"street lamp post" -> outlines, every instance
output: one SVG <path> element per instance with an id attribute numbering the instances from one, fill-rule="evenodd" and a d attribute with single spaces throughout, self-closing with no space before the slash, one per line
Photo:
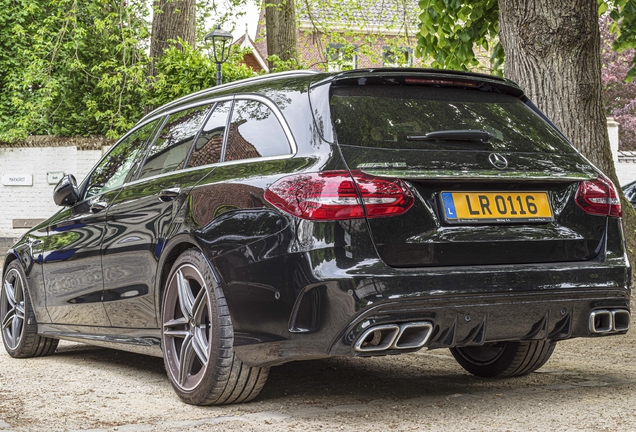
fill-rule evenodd
<path id="1" fill-rule="evenodd" d="M 233 38 L 229 32 L 221 29 L 221 25 L 217 24 L 215 30 L 205 36 L 204 40 L 207 45 L 209 58 L 216 63 L 216 86 L 221 85 L 222 81 L 222 64 L 228 59 Z"/>

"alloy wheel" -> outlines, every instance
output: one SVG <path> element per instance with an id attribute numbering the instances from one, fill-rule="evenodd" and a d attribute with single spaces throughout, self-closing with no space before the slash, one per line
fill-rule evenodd
<path id="1" fill-rule="evenodd" d="M 0 306 L 0 315 L 2 318 L 1 330 L 2 328 L 2 336 L 7 346 L 12 350 L 16 349 L 21 339 L 22 331 L 24 326 L 25 314 L 24 289 L 25 285 L 21 275 L 14 267 L 8 271 L 5 277 L 3 285 L 3 294 L 0 298 L 2 300 Z"/>
<path id="2" fill-rule="evenodd" d="M 210 303 L 208 290 L 201 274 L 195 267 L 189 264 L 184 264 L 175 271 L 168 285 L 163 308 L 162 339 L 167 369 L 173 378 L 173 382 L 186 391 L 196 388 L 203 378 L 209 363 L 211 334 L 210 313 Z"/>

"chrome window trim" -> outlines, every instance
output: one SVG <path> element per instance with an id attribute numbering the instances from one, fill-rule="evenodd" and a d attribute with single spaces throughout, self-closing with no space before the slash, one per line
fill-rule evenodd
<path id="1" fill-rule="evenodd" d="M 213 105 L 218 102 L 233 100 L 235 96 L 223 96 L 221 97 L 201 100 L 177 107 L 172 108 L 171 110 L 165 111 L 151 117 L 145 118 L 141 120 L 138 124 L 139 126 L 144 125 L 154 120 L 163 116 L 168 116 L 181 111 L 207 104 Z M 135 128 L 138 126 L 136 124 Z"/>
<path id="2" fill-rule="evenodd" d="M 243 100 L 248 99 L 261 102 L 268 106 L 274 113 L 282 127 L 290 145 L 291 155 L 297 154 L 297 145 L 290 128 L 282 113 L 276 104 L 270 99 L 260 95 L 247 93 L 245 94 L 238 94 L 231 96 L 225 96 L 197 101 L 190 104 L 179 106 L 150 118 L 142 124 L 140 122 L 138 126 L 142 126 L 164 115 L 170 115 L 176 112 L 196 107 L 201 105 L 210 104 L 232 100 Z M 230 111 L 230 117 L 232 114 Z"/>
<path id="3" fill-rule="evenodd" d="M 167 112 L 163 112 L 159 115 L 143 123 L 145 124 L 157 118 L 166 117 L 172 113 L 207 104 L 213 104 L 220 102 L 231 101 L 235 99 L 240 100 L 255 100 L 263 103 L 270 108 L 278 120 L 287 138 L 291 152 L 287 154 L 271 156 L 220 162 L 194 167 L 186 168 L 139 179 L 124 184 L 119 187 L 125 187 L 129 185 L 134 185 L 142 182 L 156 179 L 179 173 L 186 173 L 196 170 L 213 168 L 218 166 L 233 165 L 263 161 L 281 160 L 293 158 L 298 152 L 297 145 L 290 128 L 281 112 L 274 102 L 264 96 L 252 94 L 239 94 L 232 96 L 224 96 L 181 106 Z M 232 111 L 228 116 L 228 121 L 231 121 Z M 233 111 L 233 103 L 231 108 Z"/>
<path id="4" fill-rule="evenodd" d="M 178 104 L 190 98 L 195 98 L 210 93 L 210 97 L 214 97 L 214 93 L 232 88 L 255 83 L 262 81 L 283 77 L 294 76 L 305 76 L 318 74 L 318 71 L 308 70 L 298 70 L 294 71 L 287 71 L 263 75 L 249 78 L 201 90 L 192 94 L 179 98 L 160 107 L 143 117 L 139 122 L 144 122 L 148 118 L 156 116 L 158 111 Z"/>
<path id="5" fill-rule="evenodd" d="M 197 170 L 211 169 L 220 166 L 227 166 L 245 163 L 251 163 L 261 161 L 266 161 L 290 159 L 296 155 L 288 154 L 287 155 L 277 156 L 272 156 L 238 160 L 225 162 L 219 162 L 211 164 L 203 165 L 166 173 L 159 174 L 154 176 L 136 180 L 122 185 L 120 187 L 124 187 L 137 184 L 145 181 L 154 180 L 163 177 L 165 177 L 179 173 L 185 173 Z"/>
<path id="6" fill-rule="evenodd" d="M 248 94 L 238 94 L 234 96 L 235 100 L 255 100 L 263 103 L 271 109 L 274 113 L 283 129 L 289 143 L 291 152 L 288 155 L 293 156 L 297 155 L 298 150 L 296 142 L 289 126 L 278 106 L 270 99 L 260 95 L 252 94 L 246 93 Z M 259 158 L 252 158 L 255 159 L 264 159 L 264 157 Z M 278 156 L 269 156 L 272 157 L 279 157 Z"/>
<path id="7" fill-rule="evenodd" d="M 192 148 L 195 144 L 200 134 L 203 127 L 204 126 L 216 105 L 216 101 L 208 104 L 204 103 L 194 103 L 190 105 L 184 106 L 177 110 L 172 110 L 163 114 L 165 118 L 161 125 L 157 130 L 154 137 L 145 154 L 136 177 L 135 180 L 138 180 L 146 163 L 148 156 L 155 145 L 156 141 L 166 125 L 172 114 L 200 106 L 204 105 L 208 105 L 209 112 L 206 115 L 203 122 L 194 136 L 190 151 L 188 152 L 184 161 L 184 166 L 188 162 Z M 169 172 L 171 173 L 178 172 L 182 170 L 176 170 Z M 144 178 L 150 178 L 149 176 Z"/>

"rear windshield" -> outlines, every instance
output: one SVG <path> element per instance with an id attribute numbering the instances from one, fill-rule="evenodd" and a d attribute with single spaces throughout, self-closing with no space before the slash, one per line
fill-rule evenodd
<path id="1" fill-rule="evenodd" d="M 510 152 L 530 152 L 571 153 L 576 152 L 563 137 L 520 100 L 512 96 L 483 91 L 419 86 L 399 86 L 372 85 L 368 86 L 345 86 L 332 88 L 330 103 L 332 120 L 338 144 L 368 147 L 433 150 L 448 149 L 464 150 L 468 149 Z M 488 131 L 492 136 L 488 142 L 474 141 L 421 141 L 413 138 L 430 132 L 467 129 Z"/>

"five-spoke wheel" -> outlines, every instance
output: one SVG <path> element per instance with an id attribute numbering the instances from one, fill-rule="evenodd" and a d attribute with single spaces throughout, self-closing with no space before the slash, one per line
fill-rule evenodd
<path id="1" fill-rule="evenodd" d="M 2 336 L 6 346 L 10 349 L 15 350 L 20 342 L 25 318 L 24 282 L 20 273 L 16 268 L 10 268 L 6 274 L 3 283 L 3 288 L 2 303 L 0 307 L 0 315 L 2 318 Z"/>
<path id="2" fill-rule="evenodd" d="M 58 340 L 44 337 L 38 335 L 38 329 L 34 311 L 31 304 L 26 276 L 18 261 L 13 261 L 6 268 L 2 282 L 2 288 L 0 292 L 0 327 L 3 343 L 10 356 L 19 358 L 42 356 L 52 354 L 58 345 Z"/>
<path id="3" fill-rule="evenodd" d="M 162 306 L 162 346 L 165 365 L 173 387 L 181 399 L 188 403 L 200 405 L 213 405 L 246 402 L 256 397 L 262 388 L 268 376 L 268 368 L 250 367 L 243 364 L 233 351 L 234 334 L 228 308 L 218 278 L 201 252 L 192 248 L 181 254 L 174 263 L 165 287 Z"/>
<path id="4" fill-rule="evenodd" d="M 210 324 L 210 304 L 208 291 L 202 276 L 192 264 L 183 264 L 174 273 L 169 283 L 169 287 L 166 293 L 165 304 L 171 306 L 164 309 L 163 326 L 163 334 L 164 350 L 169 354 L 166 358 L 166 365 L 169 372 L 182 389 L 187 390 L 195 388 L 201 381 L 209 362 L 210 342 L 212 328 Z"/>

